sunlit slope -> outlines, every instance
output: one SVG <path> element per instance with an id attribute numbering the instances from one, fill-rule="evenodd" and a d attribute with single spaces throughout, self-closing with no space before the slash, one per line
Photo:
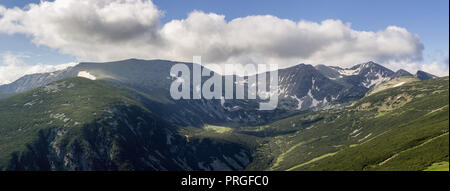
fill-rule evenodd
<path id="1" fill-rule="evenodd" d="M 449 160 L 448 155 L 448 117 L 449 113 L 448 106 L 448 96 L 449 77 L 406 83 L 401 86 L 387 89 L 366 97 L 347 108 L 304 114 L 281 120 L 265 126 L 249 128 L 242 128 L 241 132 L 261 136 L 267 140 L 256 152 L 254 162 L 248 166 L 249 170 L 261 169 L 270 170 L 424 170 L 436 163 Z"/>

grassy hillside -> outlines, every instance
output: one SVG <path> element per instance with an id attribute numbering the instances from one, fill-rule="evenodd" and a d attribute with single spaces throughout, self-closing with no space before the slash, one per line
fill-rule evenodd
<path id="1" fill-rule="evenodd" d="M 111 117 L 113 110 L 125 106 L 132 106 L 141 112 L 150 112 L 142 108 L 140 104 L 131 99 L 131 96 L 126 96 L 125 89 L 114 88 L 102 82 L 78 78 L 60 81 L 26 93 L 0 100 L 0 131 L 2 135 L 0 138 L 0 166 L 5 167 L 11 163 L 11 158 L 27 152 L 36 152 L 45 150 L 47 148 L 33 148 L 37 146 L 45 147 L 45 145 L 35 145 L 41 141 L 47 142 L 51 140 L 41 140 L 54 134 L 55 139 L 54 144 L 62 145 L 70 147 L 78 141 L 79 136 L 83 136 L 84 127 L 89 124 L 93 124 L 99 120 Z"/>
<path id="2" fill-rule="evenodd" d="M 395 78 L 391 80 L 387 81 L 384 82 L 376 86 L 370 90 L 366 93 L 367 96 L 372 94 L 377 93 L 384 90 L 401 86 L 407 83 L 418 81 L 420 80 L 413 76 L 402 76 L 404 77 Z"/>
<path id="3" fill-rule="evenodd" d="M 95 81 L 79 78 L 62 80 L 34 90 L 0 100 L 0 168 L 11 170 L 243 170 L 346 170 L 448 170 L 449 153 L 448 121 L 449 109 L 449 77 L 409 82 L 396 87 L 390 87 L 367 96 L 348 107 L 323 111 L 307 112 L 259 126 L 230 127 L 225 124 L 207 124 L 202 127 L 178 127 L 163 120 L 158 115 L 161 107 L 171 103 L 127 88 L 102 81 Z"/>
<path id="4" fill-rule="evenodd" d="M 366 97 L 347 108 L 299 115 L 275 122 L 265 126 L 241 129 L 244 133 L 264 135 L 266 141 L 256 152 L 254 162 L 248 166 L 249 170 L 263 169 L 268 170 L 424 170 L 438 162 L 449 161 L 448 148 L 448 100 L 449 77 L 408 83 L 398 87 L 387 89 Z"/>
<path id="5" fill-rule="evenodd" d="M 240 170 L 251 161 L 250 153 L 241 145 L 228 142 L 216 141 L 211 138 L 193 139 L 188 140 L 180 134 L 178 128 L 157 117 L 152 111 L 151 103 L 165 103 L 159 100 L 129 89 L 102 81 L 93 81 L 81 78 L 74 78 L 55 82 L 43 87 L 12 97 L 0 100 L 0 169 L 13 170 L 203 170 L 207 169 L 216 170 Z"/>
<path id="6" fill-rule="evenodd" d="M 0 93 L 0 99 L 3 99 L 14 95 L 14 93 Z"/>

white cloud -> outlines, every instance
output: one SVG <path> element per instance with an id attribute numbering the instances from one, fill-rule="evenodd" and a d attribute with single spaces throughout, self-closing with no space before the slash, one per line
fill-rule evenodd
<path id="1" fill-rule="evenodd" d="M 51 72 L 64 69 L 68 67 L 76 65 L 76 63 L 69 63 L 58 65 L 46 65 L 42 64 L 32 65 L 28 65 L 23 61 L 21 56 L 14 55 L 10 53 L 4 54 L 0 63 L 0 84 L 7 84 L 12 82 L 23 76 L 28 74 L 39 73 Z"/>
<path id="2" fill-rule="evenodd" d="M 188 59 L 193 55 L 202 55 L 206 62 L 231 63 L 236 62 L 240 63 L 251 62 L 271 64 L 275 63 L 283 66 L 297 64 L 301 62 L 313 64 L 320 64 L 346 66 L 350 66 L 370 60 L 381 62 L 387 62 L 393 60 L 418 61 L 422 59 L 423 46 L 417 36 L 409 33 L 406 29 L 394 26 L 389 26 L 384 30 L 376 32 L 359 31 L 353 30 L 349 24 L 343 23 L 339 20 L 326 20 L 320 23 L 304 21 L 295 22 L 290 20 L 281 19 L 273 16 L 251 16 L 240 18 L 227 22 L 224 16 L 213 14 L 206 14 L 202 12 L 193 12 L 184 20 L 175 20 L 163 26 L 161 33 L 167 43 L 169 53 L 168 57 L 180 57 L 177 59 Z"/>
<path id="3" fill-rule="evenodd" d="M 0 15 L 1 15 L 5 14 L 3 13 L 6 12 L 6 8 L 1 5 L 0 6 Z"/>
<path id="4" fill-rule="evenodd" d="M 448 58 L 441 63 L 435 61 L 431 63 L 412 62 L 404 61 L 391 61 L 385 64 L 385 66 L 395 71 L 402 69 L 406 70 L 413 74 L 414 74 L 419 70 L 421 70 L 440 77 L 449 75 L 449 67 Z"/>
<path id="5" fill-rule="evenodd" d="M 436 61 L 435 61 L 430 64 L 426 64 L 422 65 L 420 69 L 423 71 L 430 73 L 434 75 L 441 76 L 448 76 L 449 74 L 449 65 L 447 60 L 447 63 L 439 63 Z"/>
<path id="6" fill-rule="evenodd" d="M 381 63 L 404 63 L 408 64 L 421 62 L 423 47 L 418 36 L 401 27 L 391 26 L 379 31 L 360 31 L 352 29 L 350 24 L 337 20 L 326 20 L 319 23 L 302 20 L 298 22 L 267 15 L 248 16 L 227 21 L 224 15 L 194 11 L 182 20 L 173 20 L 163 25 L 159 23 L 162 13 L 151 1 L 139 0 L 56 0 L 52 2 L 42 2 L 38 4 L 31 4 L 28 8 L 22 9 L 17 8 L 11 9 L 0 8 L 0 32 L 11 34 L 18 33 L 29 35 L 36 44 L 50 47 L 75 56 L 80 60 L 93 61 L 106 61 L 131 58 L 156 59 L 166 59 L 180 61 L 192 61 L 192 56 L 201 55 L 204 63 L 239 63 L 243 64 L 252 63 L 279 64 L 281 68 L 299 63 L 335 65 L 346 67 L 371 60 Z"/>
<path id="7" fill-rule="evenodd" d="M 68 53 L 83 59 L 90 60 L 107 60 L 127 56 L 139 56 L 143 55 L 142 46 L 146 47 L 144 51 L 148 51 L 149 47 L 158 45 L 157 34 L 161 12 L 150 1 L 132 0 L 57 0 L 53 2 L 44 1 L 39 4 L 30 4 L 28 8 L 22 9 L 16 8 L 3 11 L 3 18 L 0 17 L 0 32 L 4 32 L 9 34 L 18 33 L 22 33 L 31 36 L 34 43 L 57 49 L 64 53 Z"/>

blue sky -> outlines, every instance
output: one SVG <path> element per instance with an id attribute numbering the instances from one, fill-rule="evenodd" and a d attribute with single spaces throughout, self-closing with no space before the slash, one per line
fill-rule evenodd
<path id="1" fill-rule="evenodd" d="M 424 56 L 428 59 L 441 59 L 436 57 L 443 57 L 448 56 L 449 48 L 449 1 L 447 0 L 344 0 L 284 0 L 280 1 L 270 0 L 200 0 L 191 0 L 187 1 L 173 0 L 154 0 L 154 3 L 161 9 L 165 11 L 164 23 L 173 19 L 181 19 L 185 18 L 187 14 L 193 10 L 199 10 L 226 15 L 227 20 L 250 15 L 263 15 L 268 14 L 297 21 L 302 19 L 319 22 L 326 19 L 339 19 L 345 22 L 350 22 L 353 29 L 375 31 L 380 30 L 390 25 L 394 25 L 406 28 L 411 32 L 419 35 L 421 40 L 425 46 L 425 51 Z"/>
<path id="2" fill-rule="evenodd" d="M 199 10 L 207 13 L 211 12 L 225 16 L 227 21 L 237 18 L 253 15 L 272 15 L 279 18 L 295 21 L 305 20 L 319 23 L 327 18 L 351 23 L 351 28 L 358 31 L 371 31 L 375 32 L 386 29 L 386 27 L 393 25 L 405 28 L 412 34 L 417 34 L 424 46 L 422 63 L 429 63 L 436 61 L 443 65 L 443 60 L 448 59 L 449 45 L 449 0 L 434 0 L 430 1 L 420 0 L 339 0 L 286 0 L 282 1 L 268 0 L 193 0 L 188 1 L 180 0 L 153 0 L 153 3 L 165 14 L 161 19 L 162 25 L 174 19 L 184 19 L 194 10 Z M 29 65 L 38 64 L 59 64 L 76 61 L 78 57 L 70 54 L 62 54 L 60 50 L 43 45 L 39 46 L 31 42 L 32 36 L 23 34 L 5 34 L 0 32 L 0 55 L 11 53 L 17 55 L 26 55 L 21 58 Z M 0 5 L 9 8 L 17 7 L 22 8 L 30 3 L 39 3 L 39 0 L 0 0 Z"/>

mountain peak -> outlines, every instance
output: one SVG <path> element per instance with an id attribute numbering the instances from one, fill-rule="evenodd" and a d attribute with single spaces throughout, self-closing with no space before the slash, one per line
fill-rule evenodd
<path id="1" fill-rule="evenodd" d="M 405 76 L 413 76 L 412 74 L 405 70 L 401 69 L 400 69 L 394 74 L 393 78 L 397 78 Z"/>
<path id="2" fill-rule="evenodd" d="M 369 62 L 358 64 L 352 67 L 351 69 L 355 69 L 359 68 L 362 69 L 366 68 L 379 67 L 385 68 L 385 67 L 372 61 L 369 61 Z"/>
<path id="3" fill-rule="evenodd" d="M 301 63 L 297 64 L 291 67 L 294 68 L 298 68 L 307 66 L 311 66 L 309 65 L 304 63 Z"/>
<path id="4" fill-rule="evenodd" d="M 431 74 L 423 71 L 422 70 L 418 70 L 415 76 L 420 80 L 426 80 L 436 78 L 437 76 Z"/>
<path id="5" fill-rule="evenodd" d="M 399 69 L 396 73 L 406 73 L 411 74 L 409 72 L 403 69 Z"/>
<path id="6" fill-rule="evenodd" d="M 380 65 L 372 61 L 370 61 L 366 63 L 363 63 L 367 66 Z"/>

